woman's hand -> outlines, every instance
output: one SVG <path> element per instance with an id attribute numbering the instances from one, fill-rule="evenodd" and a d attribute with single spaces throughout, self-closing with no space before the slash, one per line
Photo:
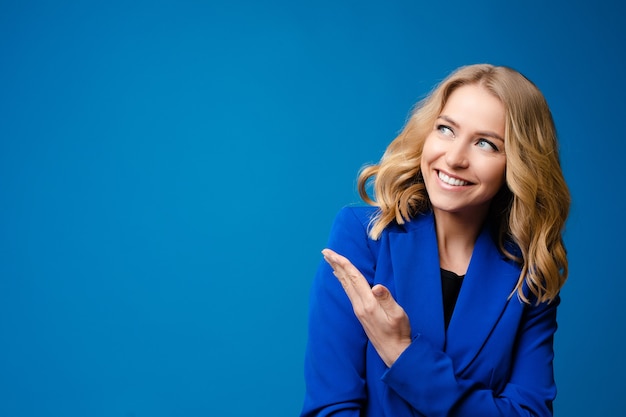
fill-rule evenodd
<path id="1" fill-rule="evenodd" d="M 341 283 L 352 304 L 354 312 L 364 329 L 370 341 L 386 365 L 390 368 L 400 355 L 411 343 L 411 332 L 409 319 L 403 308 L 394 300 L 387 288 L 382 285 L 378 284 L 371 288 L 365 278 L 353 264 L 346 258 L 329 249 L 323 249 L 324 258 L 331 266 L 334 274 Z"/>

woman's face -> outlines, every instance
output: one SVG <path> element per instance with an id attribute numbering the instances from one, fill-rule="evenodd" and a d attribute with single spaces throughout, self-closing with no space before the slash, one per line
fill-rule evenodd
<path id="1" fill-rule="evenodd" d="M 506 156 L 504 146 L 505 118 L 505 109 L 502 103 L 486 89 L 478 85 L 465 85 L 453 91 L 425 141 L 421 161 L 421 169 L 427 191 L 435 214 L 439 212 L 474 216 L 478 220 L 482 221 L 488 210 L 490 202 L 503 185 L 505 180 Z"/>

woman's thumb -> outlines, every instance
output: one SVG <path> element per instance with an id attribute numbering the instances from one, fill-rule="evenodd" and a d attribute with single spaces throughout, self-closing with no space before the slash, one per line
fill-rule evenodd
<path id="1" fill-rule="evenodd" d="M 376 284 L 372 289 L 372 293 L 379 301 L 383 301 L 391 297 L 389 290 L 384 286 L 380 284 Z"/>

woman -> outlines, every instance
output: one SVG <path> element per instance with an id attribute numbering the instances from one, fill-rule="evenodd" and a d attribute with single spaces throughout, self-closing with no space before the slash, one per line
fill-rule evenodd
<path id="1" fill-rule="evenodd" d="M 358 180 L 359 194 L 371 207 L 344 208 L 337 216 L 311 291 L 309 334 L 305 364 L 306 393 L 302 416 L 542 416 L 551 415 L 556 391 L 553 375 L 553 345 L 559 292 L 569 272 L 562 235 L 571 199 L 560 168 L 555 127 L 546 101 L 535 85 L 513 69 L 488 65 L 463 66 L 453 73 L 419 104 L 401 134 L 390 143 L 379 164 L 364 168 Z M 371 184 L 375 198 L 367 194 Z"/>

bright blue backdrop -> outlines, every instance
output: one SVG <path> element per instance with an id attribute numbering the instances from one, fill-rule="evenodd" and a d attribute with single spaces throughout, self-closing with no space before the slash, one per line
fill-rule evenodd
<path id="1" fill-rule="evenodd" d="M 563 166 L 574 196 L 566 237 L 571 261 L 571 278 L 565 287 L 556 342 L 556 375 L 559 388 L 556 416 L 621 416 L 626 360 L 620 341 L 626 325 L 623 267 L 624 203 L 621 197 L 624 151 L 624 13 L 609 1 L 502 1 L 456 2 L 318 0 L 314 1 L 33 1 L 1 0 L 0 5 L 0 417 L 293 416 L 298 414 L 304 391 L 302 372 L 308 289 L 334 214 L 345 204 L 356 202 L 355 177 L 362 164 L 376 161 L 403 124 L 412 105 L 457 65 L 482 62 L 510 65 L 525 73 L 543 90 L 553 110 L 561 138 Z"/>

